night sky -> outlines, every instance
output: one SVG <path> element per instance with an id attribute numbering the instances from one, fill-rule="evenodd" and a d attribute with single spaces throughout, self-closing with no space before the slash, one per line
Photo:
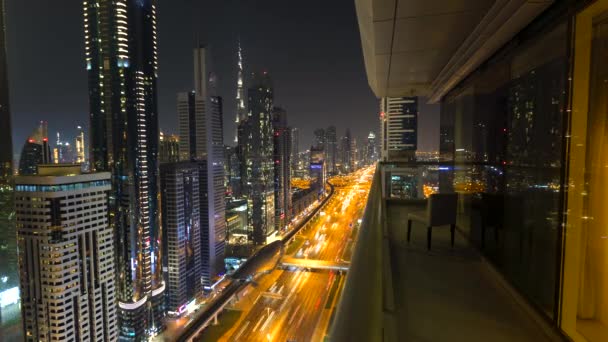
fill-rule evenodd
<path id="1" fill-rule="evenodd" d="M 192 49 L 197 40 L 211 47 L 215 71 L 219 77 L 219 93 L 224 99 L 225 142 L 232 144 L 234 132 L 236 81 L 236 41 L 240 35 L 246 72 L 267 70 L 273 79 L 275 91 L 275 104 L 287 109 L 289 125 L 300 128 L 300 149 L 304 151 L 311 143 L 314 128 L 335 125 L 341 137 L 348 126 L 360 143 L 371 130 L 378 133 L 378 102 L 368 86 L 364 66 L 356 15 L 353 0 L 313 0 L 303 1 L 269 0 L 242 1 L 234 0 L 159 0 L 159 102 L 160 128 L 165 132 L 177 134 L 176 93 L 192 89 Z M 60 132 L 72 141 L 77 124 L 88 128 L 88 96 L 84 57 L 82 2 L 75 0 L 6 0 L 6 9 L 9 73 L 13 122 L 13 138 L 16 154 L 21 148 L 24 140 L 40 120 L 48 120 L 50 141 L 54 142 L 56 131 Z M 438 137 L 438 110 L 436 106 L 421 106 L 419 123 L 419 151 L 436 150 Z"/>

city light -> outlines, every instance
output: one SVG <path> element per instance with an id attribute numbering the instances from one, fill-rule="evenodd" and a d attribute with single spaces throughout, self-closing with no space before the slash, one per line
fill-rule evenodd
<path id="1" fill-rule="evenodd" d="M 0 307 L 5 307 L 13 304 L 17 304 L 19 301 L 19 287 L 14 287 L 8 289 L 1 292 L 0 293 Z"/>

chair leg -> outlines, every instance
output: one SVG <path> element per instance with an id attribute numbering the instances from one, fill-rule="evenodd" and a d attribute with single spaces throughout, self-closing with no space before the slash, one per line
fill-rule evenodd
<path id="1" fill-rule="evenodd" d="M 427 250 L 429 250 L 430 252 L 431 246 L 432 230 L 432 226 L 429 226 L 427 229 Z"/>
<path id="2" fill-rule="evenodd" d="M 451 226 L 451 246 L 454 247 L 455 237 L 455 230 L 456 226 L 457 225 L 453 224 Z"/>
<path id="3" fill-rule="evenodd" d="M 407 233 L 407 242 L 409 243 L 411 236 L 412 220 L 408 220 Z"/>

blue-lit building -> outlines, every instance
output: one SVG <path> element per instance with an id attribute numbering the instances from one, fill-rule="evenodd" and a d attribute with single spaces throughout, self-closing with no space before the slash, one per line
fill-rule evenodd
<path id="1" fill-rule="evenodd" d="M 200 178 L 200 165 L 195 162 L 177 162 L 160 165 L 163 236 L 163 246 L 162 261 L 166 286 L 167 310 L 175 314 L 181 314 L 185 309 L 187 303 L 194 298 L 201 291 L 202 265 L 202 256 L 200 252 L 200 235 L 201 231 L 199 186 Z"/>
<path id="2" fill-rule="evenodd" d="M 326 181 L 326 171 L 325 156 L 324 149 L 322 148 L 311 147 L 310 152 L 310 161 L 309 165 L 310 171 L 310 177 L 312 180 L 311 187 L 320 193 L 324 193 L 324 185 Z"/>

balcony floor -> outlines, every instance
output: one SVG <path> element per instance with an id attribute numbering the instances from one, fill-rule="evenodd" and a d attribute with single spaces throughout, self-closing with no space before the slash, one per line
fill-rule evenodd
<path id="1" fill-rule="evenodd" d="M 430 253 L 426 248 L 426 228 L 420 223 L 413 223 L 411 242 L 406 243 L 407 213 L 416 210 L 424 210 L 424 206 L 416 206 L 390 202 L 387 206 L 388 226 L 390 236 L 391 262 L 395 301 L 395 324 L 397 328 L 398 341 L 432 342 L 445 341 L 497 341 L 546 341 L 550 340 L 509 293 L 496 282 L 477 252 L 457 232 L 455 248 L 450 247 L 450 227 L 438 227 L 433 229 L 432 246 Z"/>

